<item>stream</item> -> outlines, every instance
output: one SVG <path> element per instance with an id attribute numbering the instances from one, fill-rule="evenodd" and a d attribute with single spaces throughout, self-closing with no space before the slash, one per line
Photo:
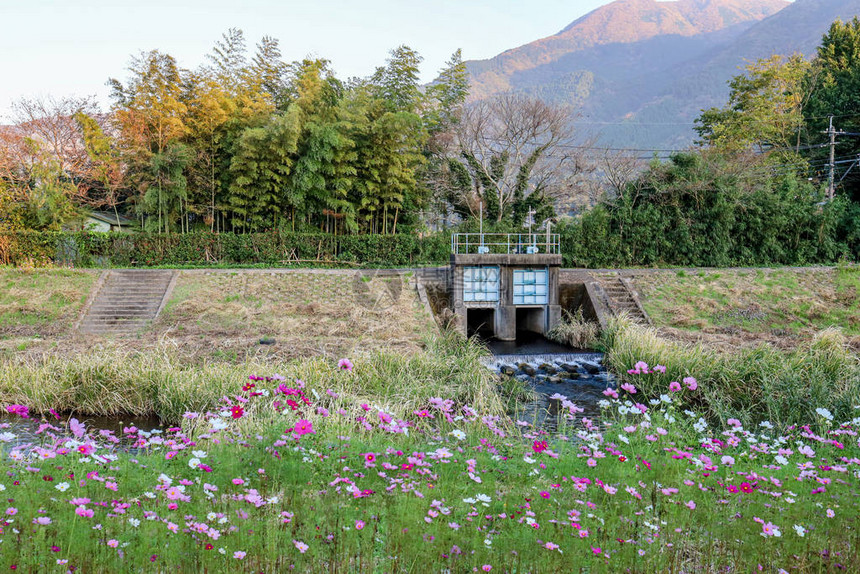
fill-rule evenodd
<path id="1" fill-rule="evenodd" d="M 602 353 L 584 350 L 577 350 L 549 341 L 538 336 L 530 336 L 516 342 L 488 341 L 487 345 L 493 355 L 484 360 L 484 365 L 502 377 L 512 377 L 528 384 L 537 396 L 536 400 L 526 403 L 522 411 L 515 414 L 517 419 L 531 423 L 537 428 L 551 433 L 558 432 L 558 416 L 569 411 L 562 406 L 561 399 L 550 398 L 561 394 L 583 411 L 575 414 L 577 420 L 583 417 L 598 418 L 600 413 L 599 401 L 606 398 L 602 393 L 606 388 L 615 384 L 615 376 L 604 367 Z"/>
<path id="2" fill-rule="evenodd" d="M 0 417 L 0 445 L 6 449 L 22 444 L 32 443 L 37 444 L 48 438 L 42 434 L 36 434 L 40 427 L 45 421 L 63 430 L 61 434 L 67 435 L 68 421 L 70 417 L 63 417 L 60 421 L 49 415 L 43 421 L 40 415 L 33 415 L 29 418 L 25 419 L 15 415 L 3 413 Z M 118 437 L 123 437 L 123 428 L 134 426 L 142 431 L 158 431 L 166 427 L 155 417 L 135 417 L 131 416 L 115 417 L 74 415 L 89 429 L 111 431 Z M 8 441 L 2 440 L 4 432 L 14 434 L 15 438 Z"/>

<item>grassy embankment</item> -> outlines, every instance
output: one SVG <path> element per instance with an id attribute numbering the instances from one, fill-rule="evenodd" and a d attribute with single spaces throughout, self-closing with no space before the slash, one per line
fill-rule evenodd
<path id="1" fill-rule="evenodd" d="M 643 398 L 640 391 L 607 401 L 602 429 L 578 424 L 567 431 L 574 439 L 545 437 L 535 429 L 517 427 L 455 392 L 422 401 L 410 392 L 378 404 L 365 396 L 390 397 L 397 373 L 379 371 L 378 359 L 358 360 L 352 372 L 320 364 L 320 377 L 303 385 L 293 379 L 238 381 L 229 389 L 227 402 L 211 413 L 186 414 L 181 427 L 155 435 L 128 428 L 122 440 L 138 449 L 133 454 L 119 450 L 110 438 L 72 425 L 46 429 L 42 445 L 16 447 L 0 464 L 6 508 L 0 520 L 0 568 L 47 572 L 74 568 L 90 572 L 208 571 L 387 572 L 471 571 L 516 572 L 606 572 L 756 571 L 801 573 L 843 570 L 858 561 L 860 447 L 856 435 L 860 419 L 842 420 L 823 410 L 807 421 L 812 427 L 783 432 L 732 425 L 727 429 L 711 426 L 680 406 L 696 402 L 699 391 L 689 380 L 681 390 L 657 389 L 667 396 L 640 409 L 626 407 Z M 642 374 L 635 384 L 655 390 L 654 373 Z M 473 362 L 468 345 L 450 349 Z"/>
<path id="2" fill-rule="evenodd" d="M 321 360 L 374 355 L 380 371 L 375 380 L 398 381 L 395 392 L 377 389 L 379 397 L 408 404 L 427 397 L 429 383 L 436 393 L 449 379 L 455 390 L 460 385 L 457 373 L 467 360 L 453 359 L 433 337 L 434 324 L 404 277 L 361 277 L 353 274 L 252 272 L 244 273 L 216 272 L 182 273 L 163 313 L 149 330 L 127 340 L 78 334 L 71 329 L 95 276 L 87 272 L 54 270 L 0 271 L 0 279 L 18 287 L 8 292 L 8 317 L 26 317 L 34 326 L 25 331 L 11 320 L 0 331 L 10 341 L 0 362 L 0 403 L 25 403 L 44 412 L 49 408 L 88 415 L 111 414 L 155 415 L 174 422 L 187 408 L 211 409 L 230 385 L 254 372 L 281 373 L 316 379 Z M 58 311 L 40 302 L 61 300 L 57 293 L 72 293 L 62 301 L 73 300 Z M 467 378 L 480 386 L 485 378 L 476 371 L 481 367 L 475 361 Z M 25 333 L 26 338 L 10 339 L 14 333 Z"/>
<path id="3" fill-rule="evenodd" d="M 644 307 L 660 330 L 669 337 L 685 341 L 701 341 L 712 347 L 730 350 L 742 346 L 754 346 L 764 341 L 778 347 L 791 348 L 809 341 L 819 332 L 834 327 L 840 328 L 850 344 L 860 352 L 860 266 L 845 266 L 836 268 L 808 269 L 665 271 L 647 272 L 636 275 L 634 282 Z"/>
<path id="4" fill-rule="evenodd" d="M 86 353 L 4 358 L 1 400 L 44 411 L 156 413 L 183 427 L 152 435 L 130 429 L 126 439 L 138 449 L 133 455 L 119 451 L 109 438 L 61 424 L 45 430 L 43 444 L 17 449 L 0 463 L 8 505 L 0 522 L 0 567 L 42 572 L 70 566 L 88 571 L 298 571 L 367 572 L 452 571 L 541 572 L 583 570 L 591 572 L 752 570 L 821 572 L 858 562 L 858 389 L 858 361 L 837 334 L 829 331 L 792 355 L 768 347 L 731 355 L 670 342 L 621 321 L 603 335 L 610 363 L 621 373 L 642 359 L 667 371 L 625 376 L 636 387 L 607 402 L 601 430 L 579 420 L 555 439 L 508 420 L 493 377 L 479 365 L 480 349 L 456 339 L 434 338 L 408 356 L 383 349 L 358 353 L 353 372 L 339 370 L 332 356 L 282 360 L 265 352 L 227 358 L 203 350 L 187 353 L 195 336 L 211 347 L 221 324 L 189 304 L 197 290 L 179 291 L 167 315 L 201 330 L 180 344 L 169 343 L 120 346 L 89 347 Z M 240 304 L 255 310 L 229 328 L 239 331 L 245 324 L 277 340 L 289 331 L 273 329 L 266 301 L 247 298 Z M 415 315 L 367 315 L 357 309 L 348 317 L 407 322 Z M 243 388 L 249 374 L 271 374 L 278 370 L 286 381 L 261 381 Z M 205 295 L 226 306 L 232 293 L 223 288 Z M 672 392 L 670 383 L 690 375 L 699 381 Z M 776 428 L 754 426 L 766 417 Z M 790 421 L 811 426 L 791 429 Z M 575 408 L 562 411 L 575 420 Z"/>
<path id="5" fill-rule="evenodd" d="M 58 338 L 68 335 L 77 319 L 82 307 L 98 277 L 98 271 L 57 269 L 45 270 L 0 269 L 0 353 L 23 351 L 40 341 L 54 346 Z"/>

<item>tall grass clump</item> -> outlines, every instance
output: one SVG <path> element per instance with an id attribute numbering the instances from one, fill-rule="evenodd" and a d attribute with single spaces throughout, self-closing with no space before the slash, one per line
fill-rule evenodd
<path id="1" fill-rule="evenodd" d="M 573 313 L 565 310 L 561 321 L 546 335 L 550 340 L 579 349 L 589 349 L 594 348 L 598 341 L 600 333 L 599 326 L 596 322 L 589 321 L 584 317 L 582 308 L 580 307 Z"/>
<path id="2" fill-rule="evenodd" d="M 482 366 L 479 359 L 485 351 L 476 344 L 448 336 L 429 340 L 427 351 L 408 356 L 387 352 L 370 352 L 363 355 L 362 366 L 348 381 L 334 377 L 337 367 L 322 358 L 308 358 L 273 364 L 257 360 L 235 363 L 210 361 L 199 364 L 188 364 L 175 348 L 164 344 L 139 352 L 113 346 L 72 357 L 46 356 L 15 359 L 0 363 L 0 403 L 26 404 L 36 412 L 47 413 L 49 409 L 89 416 L 106 415 L 158 416 L 162 421 L 177 422 L 186 411 L 204 412 L 218 406 L 237 381 L 256 373 L 277 373 L 288 378 L 297 378 L 320 386 L 328 385 L 335 391 L 348 391 L 355 400 L 377 404 L 396 414 L 410 412 L 431 397 L 445 395 L 492 412 L 500 412 L 504 409 L 497 393 L 495 376 Z M 337 380 L 350 388 L 339 388 Z"/>
<path id="3" fill-rule="evenodd" d="M 658 394 L 670 381 L 679 381 L 694 374 L 702 390 L 690 406 L 700 409 L 712 419 L 726 420 L 734 416 L 748 423 L 765 421 L 785 427 L 813 419 L 817 408 L 826 408 L 839 416 L 852 417 L 853 405 L 860 404 L 860 358 L 847 348 L 846 340 L 837 329 L 821 331 L 809 344 L 788 352 L 763 345 L 754 348 L 740 349 L 732 353 L 718 353 L 697 345 L 680 344 L 663 339 L 652 329 L 639 326 L 627 321 L 615 320 L 603 335 L 607 349 L 606 362 L 625 380 L 633 376 L 627 370 L 639 360 L 652 366 L 659 365 L 666 367 L 665 373 L 655 373 L 641 389 L 647 395 Z"/>

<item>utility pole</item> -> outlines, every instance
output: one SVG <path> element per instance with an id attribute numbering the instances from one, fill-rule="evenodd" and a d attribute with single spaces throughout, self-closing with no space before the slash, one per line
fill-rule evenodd
<path id="1" fill-rule="evenodd" d="M 830 135 L 830 142 L 829 171 L 827 197 L 828 201 L 832 201 L 835 193 L 835 159 L 836 131 L 833 125 L 833 116 L 829 116 L 829 127 L 826 133 Z"/>
<path id="2" fill-rule="evenodd" d="M 846 132 L 842 130 L 836 130 L 833 125 L 833 116 L 829 116 L 829 128 L 824 133 L 829 135 L 829 144 L 830 150 L 828 166 L 829 170 L 827 196 L 827 201 L 832 201 L 835 195 L 835 187 L 837 183 L 835 179 L 835 169 L 836 163 L 835 156 L 836 136 L 849 136 L 856 137 L 860 136 L 860 132 Z M 852 163 L 852 168 L 860 159 L 857 160 L 841 161 L 838 163 Z M 851 168 L 847 171 L 839 181 L 844 180 Z"/>

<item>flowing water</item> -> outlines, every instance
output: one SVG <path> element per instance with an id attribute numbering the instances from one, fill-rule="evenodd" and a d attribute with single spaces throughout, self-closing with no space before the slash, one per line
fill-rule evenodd
<path id="1" fill-rule="evenodd" d="M 49 438 L 45 435 L 51 430 L 47 429 L 42 433 L 37 433 L 42 423 L 49 423 L 56 427 L 63 432 L 51 431 L 64 436 L 70 436 L 68 429 L 68 417 L 57 421 L 52 415 L 48 415 L 44 420 L 35 414 L 26 419 L 17 416 L 3 413 L 0 417 L 0 437 L 5 433 L 15 434 L 15 438 L 9 441 L 1 441 L 4 447 L 9 448 L 21 444 L 33 443 L 37 444 Z M 113 432 L 116 437 L 123 437 L 123 428 L 134 426 L 143 431 L 159 430 L 164 428 L 157 417 L 107 417 L 103 416 L 93 417 L 78 415 L 77 418 L 89 429 Z"/>
<path id="2" fill-rule="evenodd" d="M 569 411 L 562 406 L 562 399 L 552 397 L 562 395 L 584 411 L 575 415 L 577 419 L 584 417 L 594 418 L 599 416 L 600 409 L 597 403 L 606 397 L 601 393 L 608 387 L 615 385 L 615 378 L 604 366 L 602 353 L 571 349 L 535 335 L 515 342 L 490 341 L 487 346 L 494 354 L 483 361 L 486 366 L 503 377 L 513 377 L 528 384 L 538 397 L 523 406 L 523 411 L 516 414 L 518 419 L 531 423 L 544 431 L 557 432 L 559 418 Z"/>

